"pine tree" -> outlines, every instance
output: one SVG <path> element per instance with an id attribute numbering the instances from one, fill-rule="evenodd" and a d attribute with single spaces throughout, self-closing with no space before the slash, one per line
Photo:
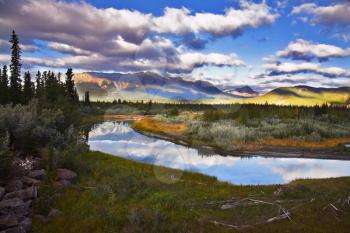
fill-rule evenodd
<path id="1" fill-rule="evenodd" d="M 39 99 L 43 97 L 43 93 L 44 85 L 42 78 L 41 72 L 39 70 L 36 75 L 36 79 L 35 83 L 36 81 L 35 97 Z"/>
<path id="2" fill-rule="evenodd" d="M 20 102 L 21 98 L 21 81 L 20 77 L 21 69 L 21 62 L 20 64 L 21 58 L 21 49 L 20 49 L 18 36 L 16 34 L 13 30 L 12 35 L 10 40 L 11 46 L 11 56 L 10 73 L 11 71 L 10 80 L 10 101 L 14 104 L 16 104 Z"/>
<path id="3" fill-rule="evenodd" d="M 71 102 L 78 102 L 79 100 L 77 92 L 75 86 L 73 76 L 74 78 L 74 74 L 72 68 L 69 68 L 66 73 L 66 79 L 65 83 L 66 93 Z"/>
<path id="4" fill-rule="evenodd" d="M 9 101 L 8 95 L 9 95 L 8 78 L 7 70 L 7 66 L 5 65 L 4 64 L 0 77 L 0 104 L 7 104 Z"/>
<path id="5" fill-rule="evenodd" d="M 34 84 L 31 80 L 31 76 L 29 72 L 26 72 L 24 78 L 23 96 L 24 102 L 26 105 L 34 96 L 35 92 L 35 88 Z"/>
<path id="6" fill-rule="evenodd" d="M 89 91 L 86 91 L 85 94 L 84 101 L 86 105 L 90 105 L 90 98 Z"/>

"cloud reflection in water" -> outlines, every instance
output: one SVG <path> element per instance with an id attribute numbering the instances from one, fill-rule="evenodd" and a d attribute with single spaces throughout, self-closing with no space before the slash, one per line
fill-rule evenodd
<path id="1" fill-rule="evenodd" d="M 89 135 L 89 145 L 92 150 L 100 151 L 132 160 L 184 170 L 192 171 L 216 177 L 220 180 L 236 184 L 248 185 L 286 183 L 298 178 L 321 178 L 345 176 L 350 176 L 350 161 L 325 160 L 315 159 L 277 158 L 269 158 L 259 157 L 245 158 L 215 155 L 208 156 L 200 154 L 197 149 L 190 148 L 170 142 L 145 136 L 134 131 L 127 123 L 119 122 L 106 122 L 101 124 L 91 131 Z"/>

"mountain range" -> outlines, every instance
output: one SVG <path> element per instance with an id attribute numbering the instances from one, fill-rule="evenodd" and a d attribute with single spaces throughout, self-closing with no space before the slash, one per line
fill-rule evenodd
<path id="1" fill-rule="evenodd" d="M 306 86 L 284 87 L 278 88 L 261 95 L 248 86 L 239 87 L 221 86 L 216 86 L 208 82 L 202 81 L 190 81 L 180 77 L 164 77 L 158 74 L 150 72 L 128 73 L 108 73 L 88 72 L 86 73 L 80 73 L 75 75 L 75 81 L 79 95 L 83 96 L 86 91 L 89 91 L 91 100 L 110 101 L 118 99 L 135 101 L 140 100 L 148 101 L 167 102 L 187 101 L 203 103 L 253 103 L 264 104 L 266 103 L 284 105 L 312 105 L 330 103 L 344 104 L 350 100 L 350 87 L 330 88 L 318 88 Z"/>

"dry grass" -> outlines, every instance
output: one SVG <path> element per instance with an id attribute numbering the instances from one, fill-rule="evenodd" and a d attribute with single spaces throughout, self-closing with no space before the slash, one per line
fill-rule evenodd
<path id="1" fill-rule="evenodd" d="M 312 149 L 322 149 L 333 148 L 339 145 L 339 144 L 350 143 L 350 138 L 333 138 L 329 139 L 326 139 L 318 142 L 312 141 L 307 141 L 299 139 L 265 139 L 253 144 L 257 144 L 261 146 L 268 146 L 289 147 L 294 147 Z"/>
<path id="2" fill-rule="evenodd" d="M 149 117 L 145 117 L 143 118 L 138 120 L 133 123 L 133 126 L 138 129 L 152 132 L 157 133 L 171 135 L 183 135 L 187 132 L 188 126 L 184 123 L 170 123 L 163 121 L 153 119 L 155 118 Z"/>
<path id="3" fill-rule="evenodd" d="M 132 114 L 124 115 L 117 115 L 113 114 L 109 115 L 107 114 L 102 117 L 106 120 L 140 120 L 146 117 L 145 115 Z"/>

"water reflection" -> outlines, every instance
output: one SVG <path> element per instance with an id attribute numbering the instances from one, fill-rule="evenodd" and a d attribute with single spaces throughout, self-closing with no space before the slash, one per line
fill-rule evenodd
<path id="1" fill-rule="evenodd" d="M 259 156 L 250 158 L 230 157 L 225 157 L 218 155 L 205 156 L 199 153 L 197 149 L 189 148 L 166 141 L 153 138 L 142 135 L 136 132 L 124 122 L 106 122 L 99 125 L 90 132 L 88 142 L 91 149 L 123 157 L 128 159 L 184 170 L 193 171 L 216 177 L 220 180 L 230 182 L 236 184 L 242 184 L 246 185 L 286 183 L 297 178 L 321 178 L 345 176 L 350 176 L 350 161 L 325 160 L 309 159 L 281 158 L 264 158 Z"/>

